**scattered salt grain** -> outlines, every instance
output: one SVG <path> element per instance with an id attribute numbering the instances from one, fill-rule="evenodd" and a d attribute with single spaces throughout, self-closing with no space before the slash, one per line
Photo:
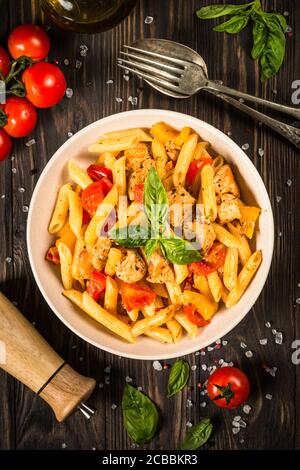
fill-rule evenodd
<path id="1" fill-rule="evenodd" d="M 79 357 L 79 361 L 81 362 L 85 359 L 82 357 L 83 356 Z"/>
<path id="2" fill-rule="evenodd" d="M 71 131 L 70 130 L 67 134 L 67 135 L 69 138 L 73 136 L 73 132 Z"/>
<path id="3" fill-rule="evenodd" d="M 271 327 L 271 323 L 270 322 L 266 322 L 265 325 L 265 327 L 270 328 Z"/>
<path id="4" fill-rule="evenodd" d="M 241 428 L 246 428 L 247 427 L 247 423 L 245 421 L 241 420 L 240 419 L 239 424 Z"/>
<path id="5" fill-rule="evenodd" d="M 237 428 L 241 427 L 240 426 L 240 423 L 236 421 L 234 421 L 232 422 L 232 426 L 233 426 Z"/>
<path id="6" fill-rule="evenodd" d="M 187 399 L 186 403 L 186 407 L 189 408 L 193 406 L 193 404 L 192 400 L 188 399 Z"/>
<path id="7" fill-rule="evenodd" d="M 99 387 L 100 389 L 104 387 L 104 383 L 99 383 Z"/>
<path id="8" fill-rule="evenodd" d="M 154 370 L 159 371 L 163 370 L 162 369 L 162 365 L 159 361 L 155 361 L 154 360 L 153 365 Z"/>
<path id="9" fill-rule="evenodd" d="M 293 31 L 292 27 L 289 25 L 287 25 L 285 31 L 287 33 L 289 33 Z"/>
<path id="10" fill-rule="evenodd" d="M 12 258 L 10 257 L 6 257 L 5 261 L 8 265 L 9 264 L 12 262 Z"/>
<path id="11" fill-rule="evenodd" d="M 247 404 L 243 406 L 243 411 L 245 414 L 249 414 L 250 413 L 252 409 L 250 405 Z"/>
<path id="12" fill-rule="evenodd" d="M 264 150 L 262 148 L 258 148 L 258 155 L 261 157 L 265 156 L 264 155 Z"/>
<path id="13" fill-rule="evenodd" d="M 186 427 L 191 428 L 193 425 L 189 420 L 186 424 Z"/>
<path id="14" fill-rule="evenodd" d="M 67 447 L 66 443 L 62 443 L 61 446 L 62 449 L 68 448 Z"/>
<path id="15" fill-rule="evenodd" d="M 231 360 L 228 364 L 229 367 L 233 367 L 234 365 L 234 364 Z"/>
<path id="16" fill-rule="evenodd" d="M 232 430 L 233 435 L 234 434 L 238 434 L 240 431 L 240 427 L 233 427 Z"/>
<path id="17" fill-rule="evenodd" d="M 75 67 L 78 71 L 82 66 L 82 61 L 78 60 L 77 59 L 75 63 Z"/>
<path id="18" fill-rule="evenodd" d="M 84 45 L 80 45 L 80 54 L 83 58 L 84 57 L 87 55 L 88 50 L 88 46 L 87 46 L 83 44 Z"/>
<path id="19" fill-rule="evenodd" d="M 241 416 L 236 416 L 233 418 L 233 422 L 239 422 L 241 420 Z"/>
<path id="20" fill-rule="evenodd" d="M 239 101 L 240 103 L 244 103 L 244 99 L 243 98 L 239 98 Z"/>
<path id="21" fill-rule="evenodd" d="M 36 144 L 36 140 L 33 138 L 31 139 L 24 144 L 28 147 L 30 147 L 35 144 Z"/>
<path id="22" fill-rule="evenodd" d="M 128 98 L 128 102 L 129 102 L 134 106 L 136 106 L 138 102 L 138 98 L 136 97 L 129 96 Z"/>
<path id="23" fill-rule="evenodd" d="M 199 356 L 200 355 L 200 351 L 196 351 L 195 354 L 195 356 Z"/>
<path id="24" fill-rule="evenodd" d="M 140 386 L 136 388 L 138 389 L 136 390 L 142 391 L 144 389 Z"/>
<path id="25" fill-rule="evenodd" d="M 246 143 L 241 146 L 242 150 L 244 150 L 245 151 L 249 149 L 249 145 L 250 144 Z"/>
<path id="26" fill-rule="evenodd" d="M 130 376 L 126 376 L 125 379 L 126 383 L 132 383 L 133 381 L 133 380 Z"/>
<path id="27" fill-rule="evenodd" d="M 112 404 L 111 407 L 112 410 L 114 410 L 118 407 L 117 406 L 116 404 Z"/>
<path id="28" fill-rule="evenodd" d="M 272 329 L 271 331 L 273 335 L 276 335 L 277 331 L 276 329 Z"/>
<path id="29" fill-rule="evenodd" d="M 200 407 L 205 408 L 207 404 L 204 400 L 203 402 L 200 403 Z"/>
<path id="30" fill-rule="evenodd" d="M 278 232 L 278 236 L 281 237 L 282 237 L 282 232 L 280 232 L 282 231 Z"/>
<path id="31" fill-rule="evenodd" d="M 207 365 L 206 364 L 202 364 L 201 367 L 203 371 L 206 371 L 207 369 Z"/>
<path id="32" fill-rule="evenodd" d="M 240 444 L 242 444 L 246 441 L 244 439 L 240 439 L 239 443 L 240 441 Z"/>
<path id="33" fill-rule="evenodd" d="M 276 202 L 279 203 L 282 199 L 282 197 L 278 195 L 276 197 Z"/>
<path id="34" fill-rule="evenodd" d="M 30 208 L 26 205 L 22 206 L 22 211 L 25 213 L 27 213 L 29 209 Z"/>
<path id="35" fill-rule="evenodd" d="M 221 368 L 226 367 L 229 365 L 225 360 L 221 365 Z"/>
<path id="36" fill-rule="evenodd" d="M 296 301 L 297 304 L 300 304 L 300 298 L 297 298 Z"/>
<path id="37" fill-rule="evenodd" d="M 71 347 L 72 350 L 77 349 L 77 345 L 75 344 L 74 343 Z"/>
<path id="38" fill-rule="evenodd" d="M 112 84 L 115 82 L 111 79 L 107 80 L 106 83 L 107 85 Z"/>
<path id="39" fill-rule="evenodd" d="M 265 345 L 267 344 L 268 340 L 267 338 L 263 338 L 259 340 L 259 343 L 264 346 Z"/>
<path id="40" fill-rule="evenodd" d="M 11 170 L 13 174 L 16 174 L 17 173 L 17 169 L 16 168 L 12 168 L 12 170 Z"/>
<path id="41" fill-rule="evenodd" d="M 217 339 L 216 342 L 216 344 L 221 344 L 221 339 Z"/>
<path id="42" fill-rule="evenodd" d="M 271 394 L 267 393 L 265 396 L 266 399 L 271 400 L 272 400 L 273 396 Z"/>
<path id="43" fill-rule="evenodd" d="M 65 58 L 67 59 L 64 59 L 63 63 L 65 64 L 63 65 L 69 66 L 70 62 L 69 59 Z"/>
<path id="44" fill-rule="evenodd" d="M 124 74 L 123 77 L 124 80 L 128 82 L 130 80 L 130 76 L 128 74 Z"/>
<path id="45" fill-rule="evenodd" d="M 111 377 L 107 376 L 105 378 L 105 384 L 108 385 L 110 384 L 110 378 Z"/>
<path id="46" fill-rule="evenodd" d="M 249 350 L 245 352 L 245 356 L 248 358 L 254 357 L 253 356 L 253 352 L 250 350 Z"/>
<path id="47" fill-rule="evenodd" d="M 67 88 L 65 93 L 67 98 L 70 98 L 68 99 L 72 98 L 73 94 L 73 90 L 71 88 Z"/>
<path id="48" fill-rule="evenodd" d="M 147 24 L 151 24 L 153 22 L 154 18 L 151 16 L 146 16 L 144 20 L 144 23 Z"/>
<path id="49" fill-rule="evenodd" d="M 208 352 L 213 351 L 214 348 L 210 346 L 208 346 L 207 349 Z"/>
<path id="50" fill-rule="evenodd" d="M 221 358 L 219 361 L 219 363 L 221 366 L 224 362 L 224 359 Z"/>
<path id="51" fill-rule="evenodd" d="M 230 132 L 229 130 L 227 133 L 228 136 L 231 136 L 232 134 L 231 130 Z"/>
<path id="52" fill-rule="evenodd" d="M 24 193 L 25 192 L 25 188 L 21 187 L 19 187 L 18 190 L 20 193 Z"/>
<path id="53" fill-rule="evenodd" d="M 289 185 L 289 188 L 292 184 L 292 180 L 290 179 L 288 179 L 286 183 L 288 187 Z"/>
<path id="54" fill-rule="evenodd" d="M 120 97 L 116 97 L 115 99 L 117 103 L 122 103 L 123 99 Z"/>
<path id="55" fill-rule="evenodd" d="M 207 393 L 208 393 L 206 389 L 202 390 L 200 394 L 203 396 L 207 395 Z"/>
<path id="56" fill-rule="evenodd" d="M 5 199 L 6 195 L 5 197 L 5 194 L 2 194 L 1 197 L 1 199 Z"/>
<path id="57" fill-rule="evenodd" d="M 225 346 L 229 343 L 228 342 L 227 340 L 223 340 L 222 343 L 223 346 Z"/>
<path id="58" fill-rule="evenodd" d="M 109 365 L 105 367 L 104 372 L 106 374 L 110 374 L 111 370 L 111 366 Z"/>
<path id="59" fill-rule="evenodd" d="M 15 160 L 15 156 L 13 154 L 10 158 L 11 161 L 14 161 Z"/>
<path id="60" fill-rule="evenodd" d="M 275 343 L 281 345 L 283 341 L 283 334 L 280 332 L 276 332 L 275 337 Z"/>
<path id="61" fill-rule="evenodd" d="M 192 371 L 195 371 L 197 369 L 197 365 L 192 365 L 191 368 Z"/>
<path id="62" fill-rule="evenodd" d="M 241 342 L 240 345 L 240 347 L 244 349 L 248 347 L 247 346 L 244 342 Z"/>
<path id="63" fill-rule="evenodd" d="M 200 352 L 201 356 L 205 356 L 206 354 L 206 352 L 204 351 L 202 351 Z"/>

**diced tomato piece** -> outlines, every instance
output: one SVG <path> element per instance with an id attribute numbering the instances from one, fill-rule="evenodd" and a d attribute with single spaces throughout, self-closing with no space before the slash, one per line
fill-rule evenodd
<path id="1" fill-rule="evenodd" d="M 210 320 L 206 321 L 201 315 L 198 311 L 197 313 L 195 306 L 191 304 L 188 304 L 183 306 L 183 310 L 185 315 L 186 315 L 190 322 L 200 327 L 204 327 L 210 323 Z"/>
<path id="2" fill-rule="evenodd" d="M 113 185 L 108 178 L 104 177 L 99 181 L 94 182 L 82 191 L 81 198 L 81 202 L 84 209 L 86 210 L 90 217 L 93 217 L 99 205 L 102 201 L 106 195 L 111 189 Z"/>
<path id="3" fill-rule="evenodd" d="M 188 185 L 192 185 L 198 173 L 204 166 L 208 164 L 212 164 L 213 160 L 209 157 L 204 157 L 196 160 L 194 160 L 190 163 L 189 168 L 186 175 L 186 180 L 188 184 Z"/>
<path id="4" fill-rule="evenodd" d="M 112 176 L 112 170 L 103 166 L 95 164 L 91 164 L 87 169 L 87 172 L 90 177 L 93 181 L 98 181 L 102 179 L 104 177 L 108 178 L 111 182 L 113 181 Z"/>
<path id="5" fill-rule="evenodd" d="M 58 250 L 56 246 L 51 246 L 48 251 L 46 255 L 46 258 L 47 260 L 52 262 L 57 265 L 60 264 L 60 259 Z"/>
<path id="6" fill-rule="evenodd" d="M 143 203 L 144 191 L 144 183 L 139 183 L 134 186 L 134 200 L 139 203 Z"/>
<path id="7" fill-rule="evenodd" d="M 106 196 L 112 188 L 113 186 L 112 182 L 106 177 L 103 177 L 100 181 L 100 182 L 102 185 L 104 196 Z"/>
<path id="8" fill-rule="evenodd" d="M 88 213 L 85 209 L 83 209 L 83 213 L 82 224 L 84 225 L 88 224 L 91 219 Z"/>
<path id="9" fill-rule="evenodd" d="M 156 294 L 151 288 L 135 283 L 123 283 L 120 290 L 123 304 L 126 310 L 130 311 L 137 308 L 141 308 L 152 304 L 156 298 Z"/>
<path id="10" fill-rule="evenodd" d="M 206 275 L 211 273 L 215 271 L 220 268 L 224 264 L 226 255 L 226 250 L 225 246 L 218 242 L 215 242 L 209 252 L 209 253 L 205 259 L 200 261 L 191 263 L 189 266 L 190 271 L 196 274 L 202 274 Z"/>
<path id="11" fill-rule="evenodd" d="M 87 284 L 87 291 L 92 298 L 97 302 L 100 298 L 101 294 L 105 291 L 106 286 L 106 282 L 107 276 L 106 276 L 102 273 L 97 271 L 93 271 L 95 272 L 92 272 L 91 277 Z"/>

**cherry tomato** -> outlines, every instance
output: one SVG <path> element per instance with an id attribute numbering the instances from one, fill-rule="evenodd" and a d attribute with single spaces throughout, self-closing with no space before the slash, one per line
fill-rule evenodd
<path id="1" fill-rule="evenodd" d="M 134 201 L 138 203 L 143 203 L 144 191 L 144 183 L 139 183 L 135 185 L 134 188 L 133 193 L 134 191 Z"/>
<path id="2" fill-rule="evenodd" d="M 89 215 L 85 209 L 83 209 L 82 225 L 84 225 L 88 224 L 91 219 Z"/>
<path id="3" fill-rule="evenodd" d="M 102 185 L 104 196 L 106 196 L 111 189 L 112 189 L 113 185 L 110 180 L 106 177 L 103 177 L 100 181 Z"/>
<path id="4" fill-rule="evenodd" d="M 192 323 L 200 327 L 203 327 L 209 324 L 210 322 L 211 321 L 206 321 L 201 315 L 198 311 L 197 313 L 195 306 L 191 304 L 189 304 L 183 306 L 183 311 L 184 313 L 191 322 Z"/>
<path id="5" fill-rule="evenodd" d="M 22 79 L 24 83 L 28 99 L 38 108 L 47 108 L 56 105 L 64 96 L 66 89 L 66 81 L 63 72 L 56 65 L 46 62 L 41 62 L 34 64 L 26 69 L 23 74 Z"/>
<path id="6" fill-rule="evenodd" d="M 87 169 L 87 172 L 91 179 L 93 179 L 93 181 L 98 181 L 104 177 L 107 177 L 112 183 L 112 170 L 103 166 L 95 164 L 91 164 Z"/>
<path id="7" fill-rule="evenodd" d="M 0 49 L 0 71 L 5 78 L 8 74 L 10 70 L 10 58 L 7 52 L 1 46 Z"/>
<path id="8" fill-rule="evenodd" d="M 209 157 L 205 157 L 195 160 L 193 160 L 189 166 L 189 168 L 186 175 L 186 180 L 188 184 L 188 185 L 192 185 L 198 173 L 204 166 L 208 164 L 212 164 L 213 160 Z"/>
<path id="9" fill-rule="evenodd" d="M 87 284 L 87 291 L 92 298 L 97 302 L 100 298 L 101 294 L 105 291 L 106 286 L 106 282 L 107 276 L 100 272 L 95 271 L 91 273 L 91 277 Z"/>
<path id="10" fill-rule="evenodd" d="M 152 304 L 156 297 L 156 293 L 150 288 L 146 286 L 143 286 L 137 283 L 123 283 L 120 290 L 123 304 L 127 311 L 130 311 L 137 308 L 141 308 Z"/>
<path id="11" fill-rule="evenodd" d="M 2 161 L 6 159 L 10 154 L 12 149 L 12 140 L 5 130 L 1 128 L 0 129 L 0 161 Z"/>
<path id="12" fill-rule="evenodd" d="M 51 246 L 48 251 L 46 255 L 46 258 L 47 260 L 52 262 L 57 265 L 60 264 L 60 258 L 58 250 L 56 246 Z"/>
<path id="13" fill-rule="evenodd" d="M 99 205 L 102 201 L 104 197 L 103 189 L 101 181 L 98 181 L 91 184 L 86 188 L 82 191 L 81 198 L 81 202 L 84 209 L 86 210 L 90 217 L 93 217 Z"/>
<path id="14" fill-rule="evenodd" d="M 196 274 L 202 274 L 206 275 L 211 273 L 215 271 L 220 268 L 224 264 L 226 255 L 226 250 L 225 246 L 218 242 L 215 242 L 209 252 L 209 253 L 205 259 L 200 261 L 191 263 L 189 266 L 190 271 Z"/>
<path id="15" fill-rule="evenodd" d="M 229 409 L 238 407 L 246 401 L 250 392 L 250 384 L 248 378 L 240 369 L 233 367 L 225 367 L 223 368 L 219 368 L 209 377 L 207 385 L 207 390 L 209 398 L 219 407 Z"/>
<path id="16" fill-rule="evenodd" d="M 24 56 L 30 57 L 32 60 L 37 61 L 42 60 L 48 55 L 50 47 L 50 41 L 48 36 L 46 32 L 40 27 L 36 25 L 32 24 L 24 24 L 18 26 L 14 29 L 11 32 L 8 39 L 8 48 L 11 55 L 14 59 Z"/>
<path id="17" fill-rule="evenodd" d="M 7 98 L 6 102 L 3 107 L 3 110 L 7 117 L 7 123 L 4 127 L 5 131 L 11 136 L 17 138 L 24 137 L 31 133 L 35 126 L 37 121 L 37 112 L 34 106 L 25 98 L 22 98 L 13 96 Z"/>

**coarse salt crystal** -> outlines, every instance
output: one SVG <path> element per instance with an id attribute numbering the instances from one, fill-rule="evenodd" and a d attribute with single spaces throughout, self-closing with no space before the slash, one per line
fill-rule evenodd
<path id="1" fill-rule="evenodd" d="M 12 168 L 11 170 L 13 174 L 16 174 L 17 170 L 16 168 Z"/>
<path id="2" fill-rule="evenodd" d="M 266 338 L 262 338 L 264 339 L 260 339 L 259 342 L 261 345 L 266 345 L 268 341 L 268 339 Z"/>
<path id="3" fill-rule="evenodd" d="M 285 16 L 289 16 L 289 12 L 288 11 L 284 11 L 283 14 Z"/>
<path id="4" fill-rule="evenodd" d="M 79 357 L 79 361 L 81 362 L 85 359 L 82 357 L 83 356 Z"/>
<path id="5" fill-rule="evenodd" d="M 237 415 L 239 416 L 235 416 L 233 419 L 233 422 L 237 422 L 241 420 L 241 416 Z"/>
<path id="6" fill-rule="evenodd" d="M 233 421 L 232 424 L 233 426 L 239 428 L 240 427 L 240 423 L 237 421 Z"/>
<path id="7" fill-rule="evenodd" d="M 240 419 L 239 424 L 241 428 L 246 428 L 247 427 L 247 423 L 245 421 L 241 420 Z"/>
<path id="8" fill-rule="evenodd" d="M 243 98 L 239 98 L 239 101 L 240 103 L 244 103 L 244 99 Z"/>
<path id="9" fill-rule="evenodd" d="M 207 404 L 204 400 L 203 402 L 200 403 L 200 407 L 205 408 Z"/>
<path id="10" fill-rule="evenodd" d="M 195 354 L 195 356 L 199 356 L 200 355 L 200 351 L 196 351 Z"/>
<path id="11" fill-rule="evenodd" d="M 107 376 L 105 378 L 105 384 L 108 385 L 110 384 L 110 378 L 111 377 Z"/>
<path id="12" fill-rule="evenodd" d="M 36 140 L 33 138 L 31 139 L 24 144 L 28 147 L 30 147 L 36 143 Z"/>
<path id="13" fill-rule="evenodd" d="M 232 134 L 231 130 L 230 132 L 229 130 L 227 133 L 228 136 L 231 136 Z"/>
<path id="14" fill-rule="evenodd" d="M 214 348 L 210 346 L 208 346 L 207 349 L 208 352 L 212 351 Z"/>
<path id="15" fill-rule="evenodd" d="M 100 389 L 104 387 L 104 383 L 99 383 L 99 387 Z"/>
<path id="16" fill-rule="evenodd" d="M 83 58 L 84 57 L 87 55 L 88 50 L 88 46 L 84 45 L 80 45 L 80 54 Z"/>
<path id="17" fill-rule="evenodd" d="M 140 386 L 139 386 L 136 388 L 140 391 L 142 391 L 144 389 Z"/>
<path id="18" fill-rule="evenodd" d="M 136 106 L 138 101 L 137 97 L 134 97 L 130 96 L 129 95 L 128 100 L 133 106 Z"/>
<path id="19" fill-rule="evenodd" d="M 120 97 L 116 97 L 115 99 L 117 103 L 122 103 L 123 99 Z"/>
<path id="20" fill-rule="evenodd" d="M 207 369 L 207 365 L 206 364 L 202 364 L 201 367 L 203 371 L 206 371 Z"/>
<path id="21" fill-rule="evenodd" d="M 231 360 L 228 364 L 229 367 L 233 367 L 234 365 L 234 364 Z"/>
<path id="22" fill-rule="evenodd" d="M 296 301 L 297 304 L 300 304 L 300 298 L 297 298 Z"/>
<path id="23" fill-rule="evenodd" d="M 258 155 L 261 157 L 265 156 L 264 155 L 264 150 L 262 148 L 258 148 Z"/>
<path id="24" fill-rule="evenodd" d="M 9 264 L 12 262 L 12 258 L 10 257 L 6 257 L 5 261 L 8 265 Z"/>
<path id="25" fill-rule="evenodd" d="M 224 359 L 221 358 L 219 361 L 219 363 L 221 366 L 224 362 Z"/>
<path id="26" fill-rule="evenodd" d="M 200 352 L 201 356 L 205 356 L 206 354 L 206 352 L 204 351 L 202 351 Z"/>
<path id="27" fill-rule="evenodd" d="M 128 82 L 130 80 L 130 76 L 128 74 L 124 74 L 123 77 L 124 80 Z"/>
<path id="28" fill-rule="evenodd" d="M 62 443 L 61 446 L 62 449 L 68 448 L 67 447 L 66 443 Z"/>
<path id="29" fill-rule="evenodd" d="M 133 381 L 133 380 L 130 376 L 126 376 L 125 379 L 126 383 L 132 383 Z"/>
<path id="30" fill-rule="evenodd" d="M 144 20 L 144 23 L 147 24 L 151 24 L 153 22 L 154 18 L 151 16 L 146 16 Z"/>
<path id="31" fill-rule="evenodd" d="M 111 79 L 107 80 L 106 83 L 107 85 L 112 84 L 115 82 Z"/>
<path id="32" fill-rule="evenodd" d="M 253 356 L 253 352 L 250 350 L 249 350 L 245 352 L 245 356 L 248 358 L 254 357 Z"/>
<path id="33" fill-rule="evenodd" d="M 25 188 L 21 187 L 19 187 L 18 190 L 20 193 L 24 193 L 25 192 Z"/>
<path id="34" fill-rule="evenodd" d="M 82 66 L 82 61 L 78 60 L 77 59 L 75 63 L 75 67 L 78 71 Z"/>
<path id="35" fill-rule="evenodd" d="M 104 372 L 106 374 L 110 374 L 111 370 L 111 365 L 109 365 L 105 367 Z"/>
<path id="36" fill-rule="evenodd" d="M 243 411 L 245 414 L 249 414 L 250 413 L 252 409 L 250 405 L 247 404 L 243 406 Z"/>
<path id="37" fill-rule="evenodd" d="M 267 393 L 265 396 L 266 399 L 271 400 L 272 400 L 273 396 L 271 394 Z"/>
<path id="38" fill-rule="evenodd" d="M 67 88 L 65 93 L 67 98 L 70 98 L 68 99 L 72 98 L 73 94 L 73 90 L 71 88 Z"/>
<path id="39" fill-rule="evenodd" d="M 277 330 L 273 328 L 271 331 L 274 336 L 277 332 Z"/>
<path id="40" fill-rule="evenodd" d="M 270 328 L 271 327 L 271 323 L 270 322 L 266 322 L 265 325 L 265 327 Z"/>
<path id="41" fill-rule="evenodd" d="M 70 63 L 69 59 L 65 58 L 67 59 L 64 59 L 63 64 L 64 62 L 64 65 L 68 66 Z"/>
<path id="42" fill-rule="evenodd" d="M 250 144 L 246 143 L 244 144 L 243 144 L 241 148 L 243 149 L 241 150 L 248 150 L 249 149 L 249 145 Z"/>
<path id="43" fill-rule="evenodd" d="M 240 347 L 244 349 L 248 347 L 247 346 L 244 342 L 241 342 L 240 345 Z"/>
<path id="44" fill-rule="evenodd" d="M 217 339 L 216 342 L 216 344 L 221 344 L 221 339 Z"/>
<path id="45" fill-rule="evenodd" d="M 192 365 L 191 368 L 192 371 L 195 371 L 197 369 L 197 365 Z"/>
<path id="46" fill-rule="evenodd" d="M 276 198 L 276 202 L 279 203 L 282 199 L 282 197 L 277 195 Z"/>
<path id="47" fill-rule="evenodd" d="M 292 27 L 289 25 L 287 25 L 285 31 L 287 33 L 289 33 L 293 31 Z"/>
<path id="48" fill-rule="evenodd" d="M 112 410 L 114 410 L 118 407 L 117 406 L 116 404 L 112 404 L 111 407 Z"/>
<path id="49" fill-rule="evenodd" d="M 234 434 L 238 434 L 240 431 L 240 427 L 233 427 L 232 430 L 233 435 Z"/>
<path id="50" fill-rule="evenodd" d="M 193 425 L 189 420 L 186 424 L 186 427 L 191 428 Z"/>
<path id="51" fill-rule="evenodd" d="M 275 337 L 275 343 L 281 345 L 283 341 L 283 334 L 280 332 L 276 332 Z"/>
<path id="52" fill-rule="evenodd" d="M 286 183 L 288 185 L 286 186 L 291 186 L 292 184 L 292 180 L 290 179 L 288 179 Z"/>
<path id="53" fill-rule="evenodd" d="M 193 404 L 192 400 L 188 399 L 187 399 L 186 403 L 186 407 L 189 408 L 193 406 Z"/>
<path id="54" fill-rule="evenodd" d="M 2 194 L 1 197 L 1 199 L 5 199 L 6 195 L 5 197 L 5 194 Z"/>
<path id="55" fill-rule="evenodd" d="M 154 360 L 153 365 L 154 370 L 159 371 L 163 370 L 162 369 L 162 365 L 159 361 L 155 361 Z"/>
<path id="56" fill-rule="evenodd" d="M 228 342 L 227 340 L 223 340 L 222 343 L 223 346 L 225 346 L 229 343 Z"/>
<path id="57" fill-rule="evenodd" d="M 27 213 L 29 209 L 30 208 L 26 205 L 22 206 L 22 211 L 25 213 Z"/>
<path id="58" fill-rule="evenodd" d="M 226 367 L 229 365 L 225 360 L 221 365 L 221 368 Z"/>

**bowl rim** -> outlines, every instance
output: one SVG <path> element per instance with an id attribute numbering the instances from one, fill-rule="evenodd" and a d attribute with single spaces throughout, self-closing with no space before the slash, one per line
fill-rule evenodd
<path id="1" fill-rule="evenodd" d="M 153 108 L 131 110 L 112 114 L 91 123 L 81 129 L 68 139 L 56 150 L 47 163 L 39 177 L 32 194 L 28 214 L 26 231 L 27 249 L 30 265 L 34 278 L 41 293 L 47 303 L 58 318 L 74 333 L 78 336 L 99 349 L 109 353 L 131 359 L 142 360 L 160 360 L 181 357 L 199 351 L 200 347 L 192 343 L 190 347 L 186 347 L 183 351 L 149 355 L 145 356 L 141 354 L 117 351 L 113 348 L 101 345 L 92 339 L 88 337 L 67 321 L 54 305 L 51 299 L 46 292 L 40 279 L 35 263 L 31 245 L 30 228 L 33 221 L 34 208 L 37 197 L 44 178 L 61 154 L 69 145 L 72 141 L 88 132 L 93 128 L 111 121 L 122 119 L 126 120 L 126 116 L 134 114 L 136 115 L 157 114 L 157 118 L 177 116 L 178 118 L 197 121 L 199 125 L 207 128 L 218 136 L 230 146 L 232 150 L 243 154 L 250 166 L 252 171 L 260 182 L 261 192 L 266 202 L 266 209 L 268 210 L 269 222 L 268 245 L 269 247 L 267 259 L 264 254 L 264 270 L 262 280 L 259 288 L 251 299 L 245 312 L 229 323 L 225 326 L 221 336 L 218 334 L 214 335 L 206 345 L 201 347 L 206 347 L 227 334 L 235 328 L 245 317 L 249 312 L 257 300 L 261 293 L 266 282 L 270 269 L 272 261 L 274 248 L 274 218 L 269 196 L 263 180 L 255 166 L 244 151 L 228 136 L 223 132 L 211 124 L 196 117 L 180 112 L 169 110 Z"/>

